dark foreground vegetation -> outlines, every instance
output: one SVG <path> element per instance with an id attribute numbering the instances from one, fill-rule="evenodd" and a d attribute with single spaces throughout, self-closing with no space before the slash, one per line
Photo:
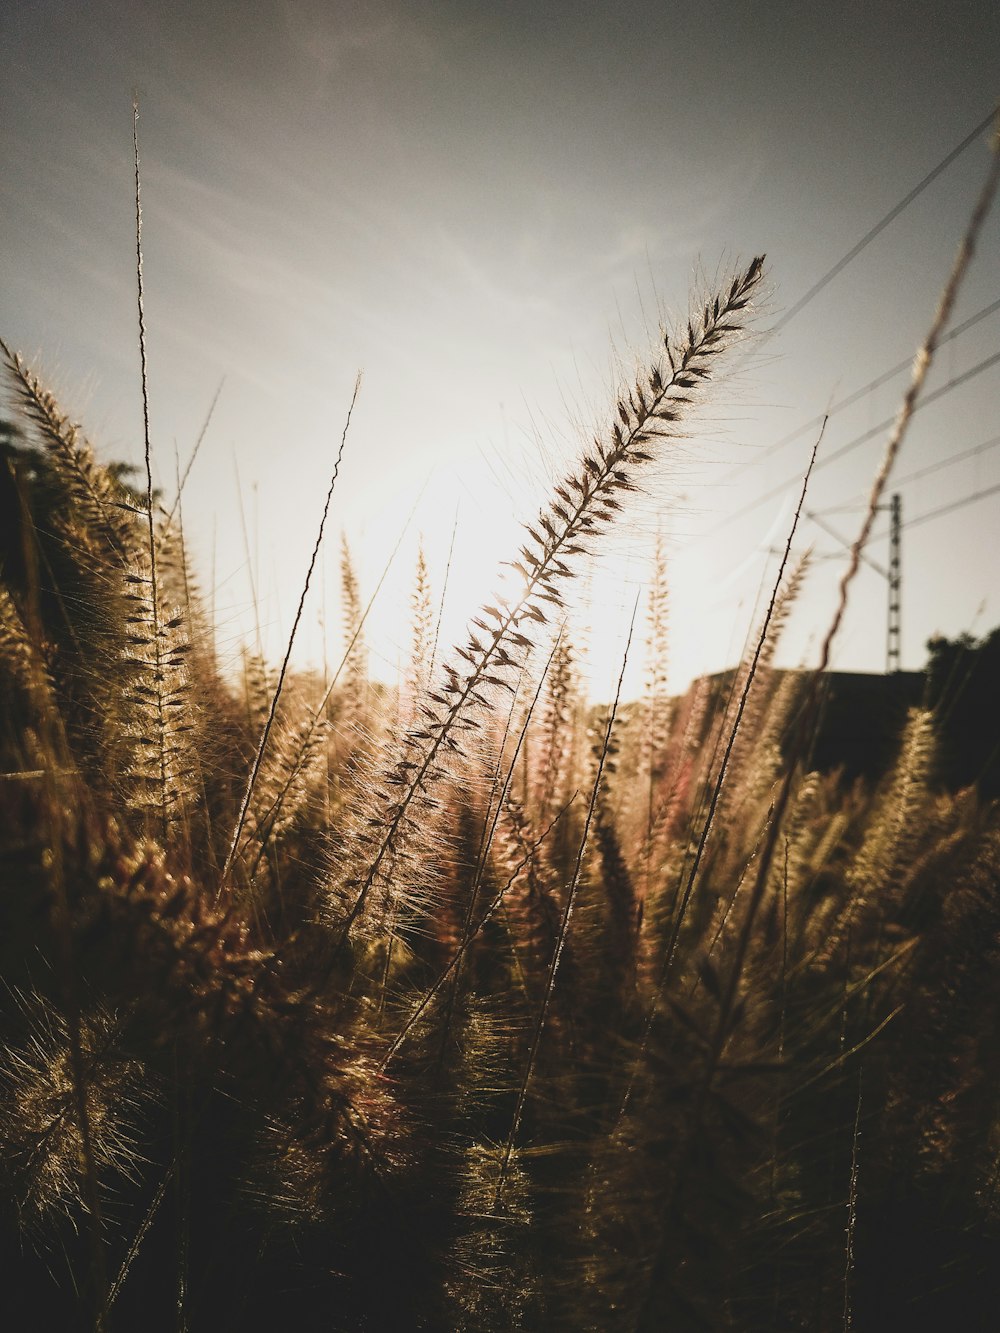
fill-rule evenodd
<path id="1" fill-rule="evenodd" d="M 22 434 L 5 449 L 0 624 L 0 1022 L 1 1320 L 5 1329 L 392 1330 L 981 1329 L 1000 1306 L 1000 824 L 968 771 L 955 783 L 933 708 L 911 708 L 880 781 L 813 770 L 808 760 L 817 678 L 770 667 L 782 621 L 803 577 L 793 560 L 733 688 L 712 706 L 707 685 L 678 705 L 666 698 L 666 572 L 659 561 L 650 593 L 648 691 L 639 703 L 587 709 L 563 610 L 573 578 L 672 439 L 746 324 L 762 270 L 758 261 L 701 304 L 615 404 L 607 426 L 530 526 L 514 563 L 516 591 L 483 607 L 455 652 L 434 662 L 434 606 L 423 562 L 415 572 L 411 664 L 397 695 L 374 691 L 364 676 L 359 591 L 345 563 L 346 655 L 333 680 L 276 673 L 248 654 L 239 680 L 222 672 L 175 513 L 108 469 L 21 360 L 6 358 Z"/>

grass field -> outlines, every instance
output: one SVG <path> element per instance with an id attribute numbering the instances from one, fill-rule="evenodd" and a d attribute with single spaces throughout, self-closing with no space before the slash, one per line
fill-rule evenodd
<path id="1" fill-rule="evenodd" d="M 435 642 L 436 596 L 422 560 L 414 571 L 410 661 L 397 690 L 373 685 L 359 650 L 366 604 L 344 549 L 344 658 L 328 680 L 244 654 L 241 672 L 223 668 L 176 510 L 102 461 L 29 366 L 3 346 L 19 435 L 0 483 L 6 518 L 0 588 L 0 884 L 3 1051 L 0 1078 L 4 1327 L 12 1329 L 594 1330 L 987 1328 L 1000 1299 L 1000 1061 L 1000 830 L 995 806 L 938 782 L 936 715 L 912 710 L 890 768 L 875 786 L 809 770 L 822 672 L 851 581 L 847 572 L 816 672 L 776 673 L 772 664 L 782 624 L 807 572 L 788 547 L 771 601 L 726 699 L 667 697 L 669 569 L 661 556 L 629 651 L 650 653 L 644 696 L 588 704 L 566 615 L 578 580 L 750 330 L 764 265 L 757 259 L 693 301 L 690 322 L 660 338 L 636 382 L 623 384 L 600 433 L 526 526 L 507 601 L 474 608 L 467 635 L 449 651 Z M 988 200 L 986 193 L 919 357 L 853 555 L 858 558 Z"/>

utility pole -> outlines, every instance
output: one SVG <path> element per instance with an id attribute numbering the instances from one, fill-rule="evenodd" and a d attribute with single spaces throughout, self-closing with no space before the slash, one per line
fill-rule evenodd
<path id="1" fill-rule="evenodd" d="M 890 512 L 889 562 L 888 581 L 888 605 L 886 674 L 898 673 L 901 669 L 901 552 L 902 498 L 900 493 L 893 493 L 891 497 Z"/>
<path id="2" fill-rule="evenodd" d="M 886 675 L 901 672 L 901 594 L 902 572 L 901 548 L 902 512 L 902 496 L 899 492 L 891 494 L 890 505 L 878 505 L 878 512 L 890 512 L 889 564 L 887 569 L 873 559 L 863 550 L 858 558 L 886 579 L 888 588 L 888 611 L 886 641 Z M 838 542 L 846 552 L 853 549 L 852 543 L 828 523 L 821 514 L 806 511 L 806 517 Z"/>

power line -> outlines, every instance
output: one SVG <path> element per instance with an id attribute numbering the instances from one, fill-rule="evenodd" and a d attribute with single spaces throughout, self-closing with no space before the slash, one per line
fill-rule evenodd
<path id="1" fill-rule="evenodd" d="M 906 530 L 951 512 L 1000 492 L 1000 482 L 923 513 L 900 524 L 900 530 Z M 832 537 L 841 545 L 849 550 L 852 544 L 815 512 L 806 511 L 805 517 Z M 887 570 L 863 551 L 859 558 L 884 577 L 889 578 Z M 994 444 L 1000 441 L 998 437 Z"/>
<path id="2" fill-rule="evenodd" d="M 875 225 L 805 293 L 803 297 L 772 326 L 768 333 L 772 335 L 783 329 L 851 262 L 888 226 L 963 152 L 993 123 L 996 113 L 994 109 L 954 148 L 899 202 Z"/>
<path id="3" fill-rule="evenodd" d="M 953 377 L 943 385 L 923 396 L 914 409 L 914 413 L 952 391 L 1000 361 L 1000 352 L 996 352 L 992 356 L 985 358 L 965 372 Z M 830 465 L 892 425 L 895 419 L 895 413 L 877 426 L 852 439 L 824 459 L 818 466 L 822 467 Z"/>
<path id="4" fill-rule="evenodd" d="M 892 483 L 897 487 L 920 479 L 956 464 L 989 451 L 1000 445 L 1000 434 L 982 443 L 950 457 L 894 478 Z M 861 508 L 864 502 L 863 495 L 853 503 L 827 507 L 810 513 L 809 517 L 815 520 L 821 515 L 855 512 Z"/>
<path id="5" fill-rule="evenodd" d="M 759 464 L 807 433 L 818 429 L 824 420 L 854 405 L 868 395 L 911 367 L 913 359 L 912 355 L 898 363 L 846 397 L 835 402 L 828 410 L 803 423 L 753 456 L 748 465 Z M 1000 299 L 997 299 L 949 331 L 940 341 L 939 349 L 1000 309 Z M 748 463 L 739 463 L 732 468 L 719 479 L 723 482 L 744 471 Z"/>
<path id="6" fill-rule="evenodd" d="M 979 455 L 995 448 L 1000 444 L 1000 434 L 986 441 L 949 458 L 924 467 L 894 479 L 894 485 L 899 486 L 917 480 L 960 462 Z"/>
<path id="7" fill-rule="evenodd" d="M 908 529 L 915 526 L 958 509 L 966 505 L 1000 492 L 1000 482 L 990 487 L 980 490 L 959 499 L 926 512 L 908 521 L 903 526 Z"/>
<path id="8" fill-rule="evenodd" d="M 994 365 L 1000 362 L 1000 352 L 996 352 L 927 394 L 917 402 L 913 410 L 914 414 Z M 784 494 L 788 487 L 798 478 L 798 473 L 793 475 L 732 513 L 727 515 L 703 536 L 712 536 L 777 496 Z M 817 463 L 813 469 L 814 473 L 832 464 L 889 428 L 895 420 L 895 413 L 851 440 Z"/>

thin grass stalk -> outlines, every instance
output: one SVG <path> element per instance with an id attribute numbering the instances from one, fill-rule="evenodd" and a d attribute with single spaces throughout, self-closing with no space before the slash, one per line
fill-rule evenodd
<path id="1" fill-rule="evenodd" d="M 144 457 L 146 484 L 146 506 L 145 511 L 150 569 L 150 602 L 152 617 L 152 639 L 156 679 L 158 683 L 163 673 L 155 534 L 153 514 L 153 484 L 151 464 L 151 447 L 144 295 L 140 166 L 138 137 L 139 102 L 136 94 L 133 98 L 133 150 L 134 172 L 137 304 L 142 404 Z M 163 842 L 166 847 L 169 828 L 167 801 L 168 774 L 166 748 L 166 722 L 162 688 L 156 688 L 158 758 L 160 774 L 160 819 Z"/>
<path id="2" fill-rule="evenodd" d="M 643 1029 L 643 1036 L 618 1114 L 619 1121 L 627 1111 L 638 1071 L 645 1056 L 654 1023 L 659 1012 L 663 991 L 675 953 L 683 920 L 693 890 L 695 879 L 706 847 L 713 818 L 719 803 L 726 772 L 755 675 L 757 664 L 764 649 L 772 615 L 777 602 L 795 534 L 802 511 L 808 484 L 826 424 L 825 419 L 813 447 L 804 477 L 798 503 L 787 538 L 767 609 L 716 780 L 713 786 L 706 817 L 680 902 L 672 914 L 671 931 L 663 962 L 660 969 L 653 1001 Z"/>
<path id="3" fill-rule="evenodd" d="M 458 516 L 457 511 L 453 524 L 448 553 L 446 561 L 441 593 L 438 606 L 438 613 L 435 625 L 433 640 L 427 672 L 427 680 L 432 679 L 437 657 L 442 622 L 449 579 L 451 570 L 458 525 Z"/>
<path id="4" fill-rule="evenodd" d="M 724 721 L 732 716 L 740 685 L 738 672 L 734 672 L 722 713 L 722 720 L 714 735 L 711 752 L 704 764 L 703 776 L 699 780 L 697 807 L 688 817 L 685 828 L 685 845 L 684 856 L 675 881 L 673 893 L 666 920 L 672 924 L 676 919 L 679 903 L 689 878 L 693 857 L 701 844 L 701 833 L 695 841 L 695 829 L 703 832 L 709 806 L 717 785 L 718 773 L 716 766 L 723 743 L 723 736 L 729 738 Z M 707 715 L 709 699 L 706 687 L 699 714 L 701 720 Z M 697 745 L 698 727 L 692 727 L 689 718 L 690 738 L 692 749 Z M 740 662 L 745 661 L 752 627 L 748 627 L 747 638 L 740 656 Z M 669 798 L 661 806 L 661 812 L 668 805 Z M 716 782 L 711 781 L 712 772 L 716 773 Z M 663 983 L 658 979 L 657 986 Z"/>
<path id="5" fill-rule="evenodd" d="M 812 1074 L 798 1083 L 787 1094 L 787 1101 L 798 1096 L 846 1065 L 854 1056 L 858 1054 L 874 1041 L 905 1009 L 905 1002 L 901 1002 L 869 1032 L 850 1047 L 846 1047 L 846 1031 L 842 1036 L 842 1049 L 837 1056 Z M 894 956 L 886 965 L 897 960 Z M 851 993 L 861 988 L 855 986 Z"/>
<path id="6" fill-rule="evenodd" d="M 219 883 L 218 895 L 222 893 L 231 870 L 273 723 L 284 684 L 296 635 L 324 534 L 326 522 L 337 478 L 353 411 L 361 385 L 360 371 L 356 378 L 314 545 L 270 707 L 250 772 Z"/>
<path id="7" fill-rule="evenodd" d="M 401 546 L 409 524 L 408 519 L 384 567 L 381 575 L 359 621 L 354 636 L 346 646 L 340 662 L 316 709 L 310 726 L 306 729 L 300 742 L 299 751 L 286 782 L 261 820 L 260 846 L 248 876 L 249 881 L 252 885 L 257 870 L 266 851 L 271 832 L 294 782 L 320 720 L 323 716 L 356 642 L 362 633 L 368 617 Z"/>
<path id="8" fill-rule="evenodd" d="M 499 1207 L 526 1101 L 543 1031 L 554 991 L 559 964 L 567 938 L 569 925 L 578 892 L 582 866 L 597 805 L 605 766 L 611 747 L 611 740 L 632 639 L 638 598 L 634 608 L 613 703 L 609 713 L 583 830 L 551 960 L 545 986 L 509 1131 L 501 1159 L 493 1206 Z"/>
<path id="9" fill-rule="evenodd" d="M 192 468 L 200 450 L 210 424 L 225 381 L 225 376 L 222 376 L 182 474 L 178 477 L 175 496 L 171 508 L 167 513 L 164 523 L 164 531 L 169 532 L 174 517 L 179 509 L 183 492 Z"/>
<path id="10" fill-rule="evenodd" d="M 109 1313 L 119 1295 L 133 1263 L 153 1223 L 177 1169 L 177 1160 L 175 1156 L 160 1183 L 119 1267 L 118 1272 L 108 1294 L 106 1306 Z"/>
<path id="11" fill-rule="evenodd" d="M 862 1083 L 863 1067 L 859 1063 L 858 1076 L 858 1086 L 852 1140 L 852 1149 L 847 1208 L 847 1225 L 845 1229 L 845 1265 L 843 1283 L 843 1332 L 849 1333 L 853 1325 L 853 1316 L 851 1294 L 851 1283 L 853 1275 L 855 1255 L 854 1249 L 857 1218 L 860 1133 L 860 1124 L 862 1101 Z"/>
<path id="12" fill-rule="evenodd" d="M 798 503 L 786 541 L 769 603 L 739 701 L 717 776 L 712 790 L 707 813 L 681 899 L 672 923 L 664 965 L 668 971 L 672 963 L 680 932 L 711 830 L 715 815 L 723 789 L 728 768 L 758 667 L 768 639 L 772 618 L 779 601 L 786 567 L 801 514 L 808 485 L 828 418 L 824 418 L 819 434 L 814 444 L 804 476 Z"/>
<path id="13" fill-rule="evenodd" d="M 139 102 L 137 94 L 133 98 L 133 135 L 135 212 L 137 305 L 142 397 L 144 456 L 146 480 L 146 517 L 150 571 L 150 598 L 156 686 L 157 738 L 159 753 L 162 837 L 166 850 L 169 830 L 167 753 L 167 723 L 164 714 L 164 663 L 161 639 L 158 577 L 156 561 L 156 540 L 153 513 L 154 496 L 152 474 L 148 374 L 144 302 L 140 161 L 138 139 Z M 181 1130 L 183 1117 L 175 1047 L 174 1114 L 174 1132 L 177 1167 L 176 1177 L 178 1188 L 176 1290 L 175 1294 L 176 1328 L 182 1333 L 186 1325 L 185 1305 L 186 1301 L 189 1231 L 189 1190 L 187 1186 L 190 1169 L 190 1146 L 186 1133 Z"/>
<path id="14" fill-rule="evenodd" d="M 234 447 L 233 462 L 246 570 L 254 612 L 254 625 L 256 649 L 259 658 L 263 660 L 263 644 L 260 617 L 260 603 L 258 593 L 258 581 L 255 571 L 255 566 L 251 550 L 243 491 L 238 462 Z"/>
<path id="15" fill-rule="evenodd" d="M 770 805 L 748 855 L 745 859 L 734 890 L 720 921 L 705 952 L 705 957 L 709 960 L 725 933 L 731 916 L 735 908 L 737 900 L 762 845 L 765 833 L 773 817 L 773 805 Z M 689 993 L 693 995 L 703 984 L 703 978 L 700 973 L 693 979 Z"/>

